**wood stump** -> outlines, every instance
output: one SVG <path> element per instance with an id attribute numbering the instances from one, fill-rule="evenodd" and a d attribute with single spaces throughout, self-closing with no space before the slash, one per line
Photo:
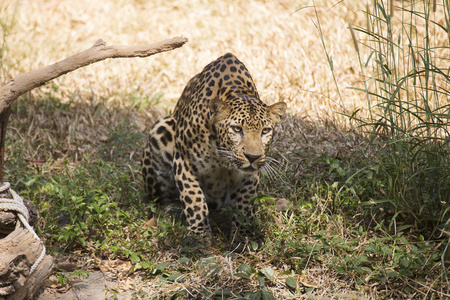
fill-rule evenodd
<path id="1" fill-rule="evenodd" d="M 30 272 L 33 265 L 41 255 L 44 248 L 43 242 L 36 238 L 35 234 L 27 229 L 22 223 L 15 211 L 0 211 L 0 299 L 11 300 L 16 300 L 29 299 L 39 291 L 45 281 L 52 271 L 53 265 L 53 259 L 50 255 L 45 255 L 42 261 Z M 37 211 L 35 206 L 30 202 L 25 202 L 30 216 L 29 221 L 30 226 L 34 225 L 37 219 Z M 12 195 L 7 191 L 0 193 L 1 198 L 13 199 Z"/>

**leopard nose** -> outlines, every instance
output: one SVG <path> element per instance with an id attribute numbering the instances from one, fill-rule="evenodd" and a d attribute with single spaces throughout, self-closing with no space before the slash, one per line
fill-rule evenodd
<path id="1" fill-rule="evenodd" d="M 244 154 L 245 156 L 251 164 L 261 157 L 261 155 L 245 154 Z"/>

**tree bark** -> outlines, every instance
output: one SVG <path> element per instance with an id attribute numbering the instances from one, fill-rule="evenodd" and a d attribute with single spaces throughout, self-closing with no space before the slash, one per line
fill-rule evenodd
<path id="1" fill-rule="evenodd" d="M 6 236 L 6 235 L 10 234 L 14 230 L 17 220 L 17 216 L 15 213 L 8 211 L 0 211 L 0 238 L 2 238 L 2 234 Z"/>
<path id="2" fill-rule="evenodd" d="M 0 240 L 0 252 L 2 255 L 0 258 L 0 290 L 7 293 L 4 299 L 13 299 L 18 300 L 30 298 L 41 288 L 42 283 L 48 276 L 52 270 L 53 260 L 51 256 L 47 255 L 42 260 L 32 274 L 30 274 L 30 268 L 42 253 L 43 245 L 42 241 L 36 239 L 32 233 L 22 226 L 18 226 L 13 232 L 6 237 Z"/>
<path id="3" fill-rule="evenodd" d="M 6 131 L 9 118 L 11 111 L 11 109 L 8 105 L 4 110 L 0 112 L 0 183 L 3 182 L 4 178 L 4 161 L 5 145 Z"/>
<path id="4" fill-rule="evenodd" d="M 16 222 L 19 222 L 16 212 L 6 211 L 0 211 L 0 243 L 2 236 L 6 236 L 15 230 L 16 226 Z M 37 209 L 35 205 L 30 201 L 26 199 L 22 199 L 24 203 L 27 208 L 29 215 L 29 219 L 28 221 L 29 225 L 33 227 L 37 221 L 38 215 Z M 13 197 L 8 193 L 0 193 L 0 197 L 5 197 L 9 199 Z"/>

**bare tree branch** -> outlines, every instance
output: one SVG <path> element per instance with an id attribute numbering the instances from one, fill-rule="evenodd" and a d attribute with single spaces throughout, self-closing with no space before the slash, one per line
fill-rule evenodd
<path id="1" fill-rule="evenodd" d="M 53 79 L 72 71 L 90 64 L 109 58 L 147 57 L 158 53 L 172 50 L 180 47 L 188 41 L 186 37 L 176 37 L 167 40 L 151 44 L 130 46 L 124 45 L 118 45 L 106 46 L 106 44 L 101 38 L 90 48 L 49 66 L 23 74 L 16 77 L 10 81 L 4 86 L 0 88 L 0 112 L 2 112 L 10 106 L 15 99 L 24 93 L 44 84 Z"/>

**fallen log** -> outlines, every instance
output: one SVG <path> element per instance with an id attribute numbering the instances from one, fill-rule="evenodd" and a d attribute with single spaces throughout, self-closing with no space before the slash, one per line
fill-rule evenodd
<path id="1" fill-rule="evenodd" d="M 0 238 L 0 273 L 0 298 L 5 299 L 25 299 L 37 292 L 41 286 L 41 284 L 51 272 L 53 261 L 52 257 L 45 254 L 45 246 L 36 234 L 31 226 L 36 222 L 36 218 L 31 218 L 30 213 L 36 212 L 35 206 L 30 202 L 26 205 L 20 196 L 10 189 L 10 183 L 2 183 L 0 187 L 0 227 L 2 231 Z"/>
<path id="2" fill-rule="evenodd" d="M 36 239 L 35 235 L 22 225 L 19 225 L 15 230 L 6 237 L 0 240 L 0 253 L 4 253 L 0 258 L 0 298 L 5 295 L 5 299 L 28 299 L 41 289 L 43 281 L 51 274 L 53 263 L 53 258 L 49 255 L 44 255 L 42 259 L 31 273 L 31 269 L 36 261 L 39 259 L 43 251 L 43 244 L 41 240 Z"/>

